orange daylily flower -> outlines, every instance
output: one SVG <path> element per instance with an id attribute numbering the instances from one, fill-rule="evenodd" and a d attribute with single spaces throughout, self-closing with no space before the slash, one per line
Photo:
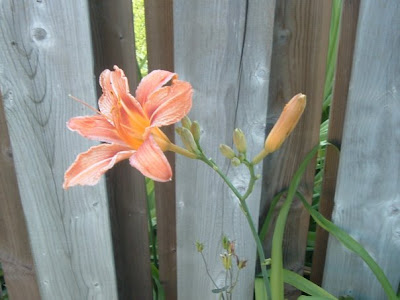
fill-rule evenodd
<path id="1" fill-rule="evenodd" d="M 162 182 L 170 180 L 172 176 L 171 167 L 163 152 L 168 150 L 179 152 L 179 147 L 170 142 L 169 138 L 158 128 L 179 122 L 191 109 L 192 101 L 192 87 L 188 82 L 177 80 L 177 74 L 161 70 L 153 71 L 142 80 L 136 91 L 136 98 L 131 95 L 129 90 L 128 81 L 122 69 L 114 65 L 114 71 L 104 70 L 100 76 L 100 83 L 103 93 L 99 100 L 99 110 L 96 115 L 71 118 L 67 124 L 68 128 L 87 138 L 108 143 L 91 147 L 88 151 L 78 155 L 75 161 L 65 173 L 63 186 L 64 190 L 75 185 L 95 185 L 103 174 L 121 160 L 129 159 L 131 165 L 136 168 L 144 175 L 154 180 Z M 163 86 L 169 82 L 171 82 L 171 86 Z"/>

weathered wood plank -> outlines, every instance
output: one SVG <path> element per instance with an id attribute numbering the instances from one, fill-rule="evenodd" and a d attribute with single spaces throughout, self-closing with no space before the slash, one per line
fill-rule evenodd
<path id="1" fill-rule="evenodd" d="M 400 154 L 399 150 L 400 140 L 400 103 L 399 99 L 400 81 L 400 59 L 399 55 L 400 43 L 400 2 L 395 0 L 386 1 L 361 1 L 351 78 L 348 96 L 341 155 L 339 167 L 334 210 L 332 218 L 335 223 L 364 245 L 366 249 L 383 269 L 395 290 L 400 280 L 400 262 L 399 258 L 400 242 L 400 191 L 399 184 Z M 323 286 L 332 293 L 339 295 L 347 294 L 357 299 L 386 299 L 382 288 L 366 265 L 355 255 L 346 250 L 333 238 L 329 238 Z"/>
<path id="2" fill-rule="evenodd" d="M 175 176 L 174 174 L 173 180 L 167 183 L 155 183 L 157 222 L 157 235 L 159 262 L 159 271 L 160 281 L 164 288 L 167 300 L 172 300 L 177 299 L 177 278 L 176 255 L 176 231 Z M 152 0 L 145 1 L 146 23 L 146 30 L 148 61 L 149 71 L 157 69 L 162 69 L 172 71 L 174 67 L 173 54 L 174 50 L 173 45 L 173 0 L 164 1 Z M 174 140 L 174 126 L 162 128 L 172 142 Z M 175 157 L 174 153 L 165 153 L 175 174 Z"/>
<path id="3" fill-rule="evenodd" d="M 11 299 L 27 299 L 40 300 L 39 288 L 36 279 L 34 267 L 25 220 L 21 203 L 13 161 L 11 145 L 10 143 L 1 94 L 0 95 L 0 198 L 0 260 L 4 273 L 8 292 Z"/>
<path id="4" fill-rule="evenodd" d="M 218 147 L 221 142 L 232 146 L 232 132 L 235 127 L 241 128 L 247 134 L 249 157 L 254 156 L 263 146 L 265 135 L 265 124 L 269 83 L 275 1 L 204 1 L 200 2 L 177 0 L 174 5 L 175 69 L 183 79 L 191 82 L 194 89 L 194 104 L 191 117 L 200 121 L 202 128 L 202 143 L 206 153 L 214 159 L 228 175 L 242 193 L 250 178 L 244 167 L 234 168 L 219 152 Z M 234 293 L 235 299 L 249 299 L 253 297 L 255 259 L 256 250 L 251 233 L 238 202 L 222 181 L 212 170 L 201 163 L 178 156 L 176 169 L 177 193 L 177 221 L 178 299 L 218 299 L 210 291 L 214 287 L 208 277 L 200 256 L 196 251 L 194 244 L 197 240 L 205 243 L 205 254 L 211 274 L 220 286 L 224 286 L 225 276 L 219 255 L 222 251 L 221 238 L 223 234 L 236 241 L 238 255 L 249 260 L 249 264 L 241 275 Z M 248 202 L 251 213 L 257 221 L 261 188 L 258 184 Z M 261 173 L 261 164 L 257 166 L 256 172 Z"/>
<path id="5" fill-rule="evenodd" d="M 328 141 L 340 149 L 342 139 L 343 129 L 351 71 L 357 24 L 359 7 L 360 0 L 352 0 L 350 1 L 343 1 L 342 10 L 336 69 L 335 80 L 332 101 L 329 118 Z M 319 212 L 330 220 L 334 202 L 335 191 L 339 161 L 339 153 L 334 147 L 328 146 L 326 152 L 323 181 L 319 207 Z M 311 274 L 311 280 L 321 286 L 323 276 L 328 238 L 328 233 L 319 227 L 317 227 Z"/>
<path id="6" fill-rule="evenodd" d="M 269 204 L 274 195 L 288 187 L 294 173 L 305 156 L 319 141 L 319 132 L 329 33 L 331 10 L 331 1 L 312 0 L 308 1 L 285 1 L 278 1 L 275 14 L 274 41 L 272 59 L 268 114 L 267 119 L 267 133 L 272 128 L 286 103 L 292 96 L 300 92 L 307 94 L 307 107 L 297 127 L 280 150 L 265 159 L 263 169 L 263 187 L 261 205 L 261 223 L 266 215 Z M 284 241 L 284 267 L 299 273 L 303 271 L 309 217 L 299 201 L 295 199 L 291 209 L 286 227 Z M 300 185 L 301 191 L 310 201 L 312 194 L 315 166 L 315 161 L 310 164 Z M 270 256 L 273 227 L 272 225 L 264 244 L 266 256 Z M 286 297 L 297 298 L 299 293 L 288 287 Z"/>
<path id="7" fill-rule="evenodd" d="M 113 239 L 119 299 L 152 299 L 152 289 L 150 269 L 150 260 L 148 230 L 148 218 L 144 176 L 130 166 L 128 161 L 124 161 L 116 166 L 107 174 L 107 178 Z M 107 1 L 89 0 L 90 8 L 93 45 L 95 52 L 95 73 L 97 78 L 104 69 L 112 69 L 113 65 L 117 65 L 124 70 L 127 77 L 133 94 L 138 83 L 137 69 L 135 59 L 135 50 L 132 7 L 132 0 Z M 101 92 L 98 84 L 98 94 Z"/>
<path id="8" fill-rule="evenodd" d="M 2 2 L 0 10 L 0 50 L 2 54 L 0 58 L 0 84 L 13 152 L 21 199 L 26 219 L 42 299 L 117 299 L 117 293 L 109 221 L 104 181 L 94 187 L 74 188 L 64 193 L 62 186 L 64 172 L 78 153 L 87 150 L 93 143 L 67 130 L 64 123 L 72 116 L 90 114 L 85 107 L 72 101 L 66 96 L 70 93 L 94 105 L 96 100 L 93 67 L 92 49 L 90 40 L 88 7 L 86 2 L 78 1 L 36 1 L 26 2 L 7 0 Z"/>

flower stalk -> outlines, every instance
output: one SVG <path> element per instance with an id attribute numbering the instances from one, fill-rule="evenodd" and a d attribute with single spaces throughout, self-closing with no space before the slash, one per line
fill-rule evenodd
<path id="1" fill-rule="evenodd" d="M 244 164 L 248 169 L 250 173 L 250 178 L 246 192 L 242 195 L 231 182 L 228 178 L 211 158 L 207 158 L 204 154 L 201 148 L 199 146 L 200 154 L 199 159 L 211 167 L 223 180 L 228 186 L 238 199 L 240 202 L 241 207 L 244 214 L 248 223 L 255 242 L 256 242 L 257 251 L 259 258 L 262 274 L 268 297 L 270 299 L 269 295 L 271 290 L 266 267 L 263 263 L 265 260 L 265 255 L 263 249 L 262 244 L 249 209 L 246 200 L 252 192 L 256 181 L 258 178 L 255 174 L 254 169 L 254 165 L 250 162 L 245 159 L 243 161 Z"/>

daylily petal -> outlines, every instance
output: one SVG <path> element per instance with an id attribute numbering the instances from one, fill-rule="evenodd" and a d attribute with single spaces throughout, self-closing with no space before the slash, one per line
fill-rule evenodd
<path id="1" fill-rule="evenodd" d="M 115 96 L 110 94 L 109 91 L 112 90 L 111 84 L 110 81 L 110 75 L 111 71 L 107 69 L 100 74 L 99 81 L 101 88 L 102 86 L 103 95 L 100 97 L 98 102 L 99 108 L 102 114 L 106 116 L 107 119 L 111 121 L 112 117 L 111 113 L 113 109 L 116 105 L 118 101 L 118 100 Z"/>
<path id="2" fill-rule="evenodd" d="M 82 153 L 78 155 L 75 161 L 66 172 L 64 176 L 64 181 L 63 188 L 66 189 L 75 185 L 95 185 L 100 179 L 103 174 L 117 163 L 122 160 L 129 158 L 135 151 L 123 146 L 114 144 L 101 144 L 90 148 L 87 152 Z"/>
<path id="3" fill-rule="evenodd" d="M 163 87 L 150 95 L 144 109 L 150 117 L 150 122 L 152 127 L 159 127 L 173 124 L 181 120 L 189 111 L 192 105 L 192 87 L 188 82 L 176 80 L 172 86 Z"/>
<path id="4" fill-rule="evenodd" d="M 156 181 L 165 182 L 171 180 L 172 176 L 172 172 L 171 167 L 168 161 L 163 152 L 157 144 L 154 139 L 150 134 L 148 137 L 136 152 L 131 156 L 130 160 L 130 164 L 134 167 L 138 169 L 142 174 Z"/>
<path id="5" fill-rule="evenodd" d="M 160 88 L 171 80 L 177 78 L 177 74 L 168 71 L 160 70 L 154 70 L 142 79 L 136 91 L 136 98 L 142 106 L 146 103 L 148 96 L 155 91 Z"/>
<path id="6" fill-rule="evenodd" d="M 122 109 L 126 111 L 128 115 L 135 114 L 143 117 L 144 113 L 142 108 L 138 101 L 130 94 L 128 81 L 122 69 L 121 69 L 114 65 L 114 71 L 106 70 L 101 73 L 100 78 L 100 84 L 102 88 L 103 94 L 99 100 L 99 108 L 102 113 L 110 120 L 115 123 L 115 120 L 113 120 L 113 112 L 116 108 L 120 110 Z"/>
<path id="7" fill-rule="evenodd" d="M 67 126 L 71 131 L 75 131 L 84 137 L 94 140 L 111 143 L 115 143 L 126 146 L 126 143 L 122 140 L 117 131 L 115 127 L 109 123 L 105 117 L 100 115 L 96 115 L 92 116 L 88 116 L 76 117 L 72 118 L 68 121 Z"/>

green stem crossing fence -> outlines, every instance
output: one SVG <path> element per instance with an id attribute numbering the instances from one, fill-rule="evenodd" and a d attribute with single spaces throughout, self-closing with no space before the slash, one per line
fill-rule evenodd
<path id="1" fill-rule="evenodd" d="M 63 173 L 78 153 L 94 144 L 66 130 L 65 122 L 72 116 L 91 114 L 68 98 L 69 93 L 95 106 L 99 93 L 97 79 L 101 70 L 118 65 L 126 71 L 133 92 L 137 82 L 131 1 L 27 1 L 1 0 L 0 5 L 0 144 L 0 257 L 11 299 L 152 299 L 149 243 L 144 178 L 127 164 L 119 164 L 98 186 L 62 189 Z M 194 104 L 190 116 L 201 121 L 204 148 L 223 168 L 239 189 L 249 180 L 218 154 L 218 143 L 230 143 L 233 128 L 240 127 L 247 135 L 250 149 L 256 154 L 286 101 L 298 91 L 307 94 L 308 104 L 304 115 L 297 128 L 281 150 L 267 159 L 256 171 L 263 174 L 262 184 L 258 184 L 248 202 L 252 215 L 263 220 L 273 196 L 286 188 L 291 177 L 305 155 L 318 141 L 328 45 L 331 1 L 309 0 L 302 1 L 274 0 L 219 1 L 147 0 L 145 4 L 149 68 L 174 70 L 194 87 Z M 382 267 L 395 289 L 400 281 L 400 187 L 400 93 L 400 3 L 396 0 L 374 1 L 344 0 L 343 5 L 337 67 L 330 121 L 329 140 L 342 148 L 339 167 L 337 154 L 328 148 L 320 210 L 331 219 L 361 242 Z M 224 233 L 236 241 L 237 253 L 251 262 L 242 273 L 234 294 L 237 299 L 251 299 L 253 294 L 256 250 L 249 230 L 237 203 L 222 182 L 199 162 L 169 155 L 170 162 L 175 162 L 174 182 L 156 185 L 160 278 L 168 299 L 212 299 L 212 286 L 193 243 L 197 240 L 206 243 L 205 253 L 211 274 L 218 283 L 224 280 L 219 264 L 220 239 Z M 333 238 L 318 229 L 311 278 L 336 295 L 349 295 L 361 299 L 386 299 L 382 289 L 361 260 L 348 252 Z M 309 218 L 299 201 L 295 201 L 290 212 L 284 240 L 284 262 L 287 268 L 302 274 Z M 310 165 L 300 186 L 301 192 L 311 201 L 314 165 Z M 266 257 L 270 255 L 271 232 L 264 242 Z M 288 287 L 287 298 L 294 299 L 300 293 Z M 173 128 L 167 132 L 172 138 Z"/>

